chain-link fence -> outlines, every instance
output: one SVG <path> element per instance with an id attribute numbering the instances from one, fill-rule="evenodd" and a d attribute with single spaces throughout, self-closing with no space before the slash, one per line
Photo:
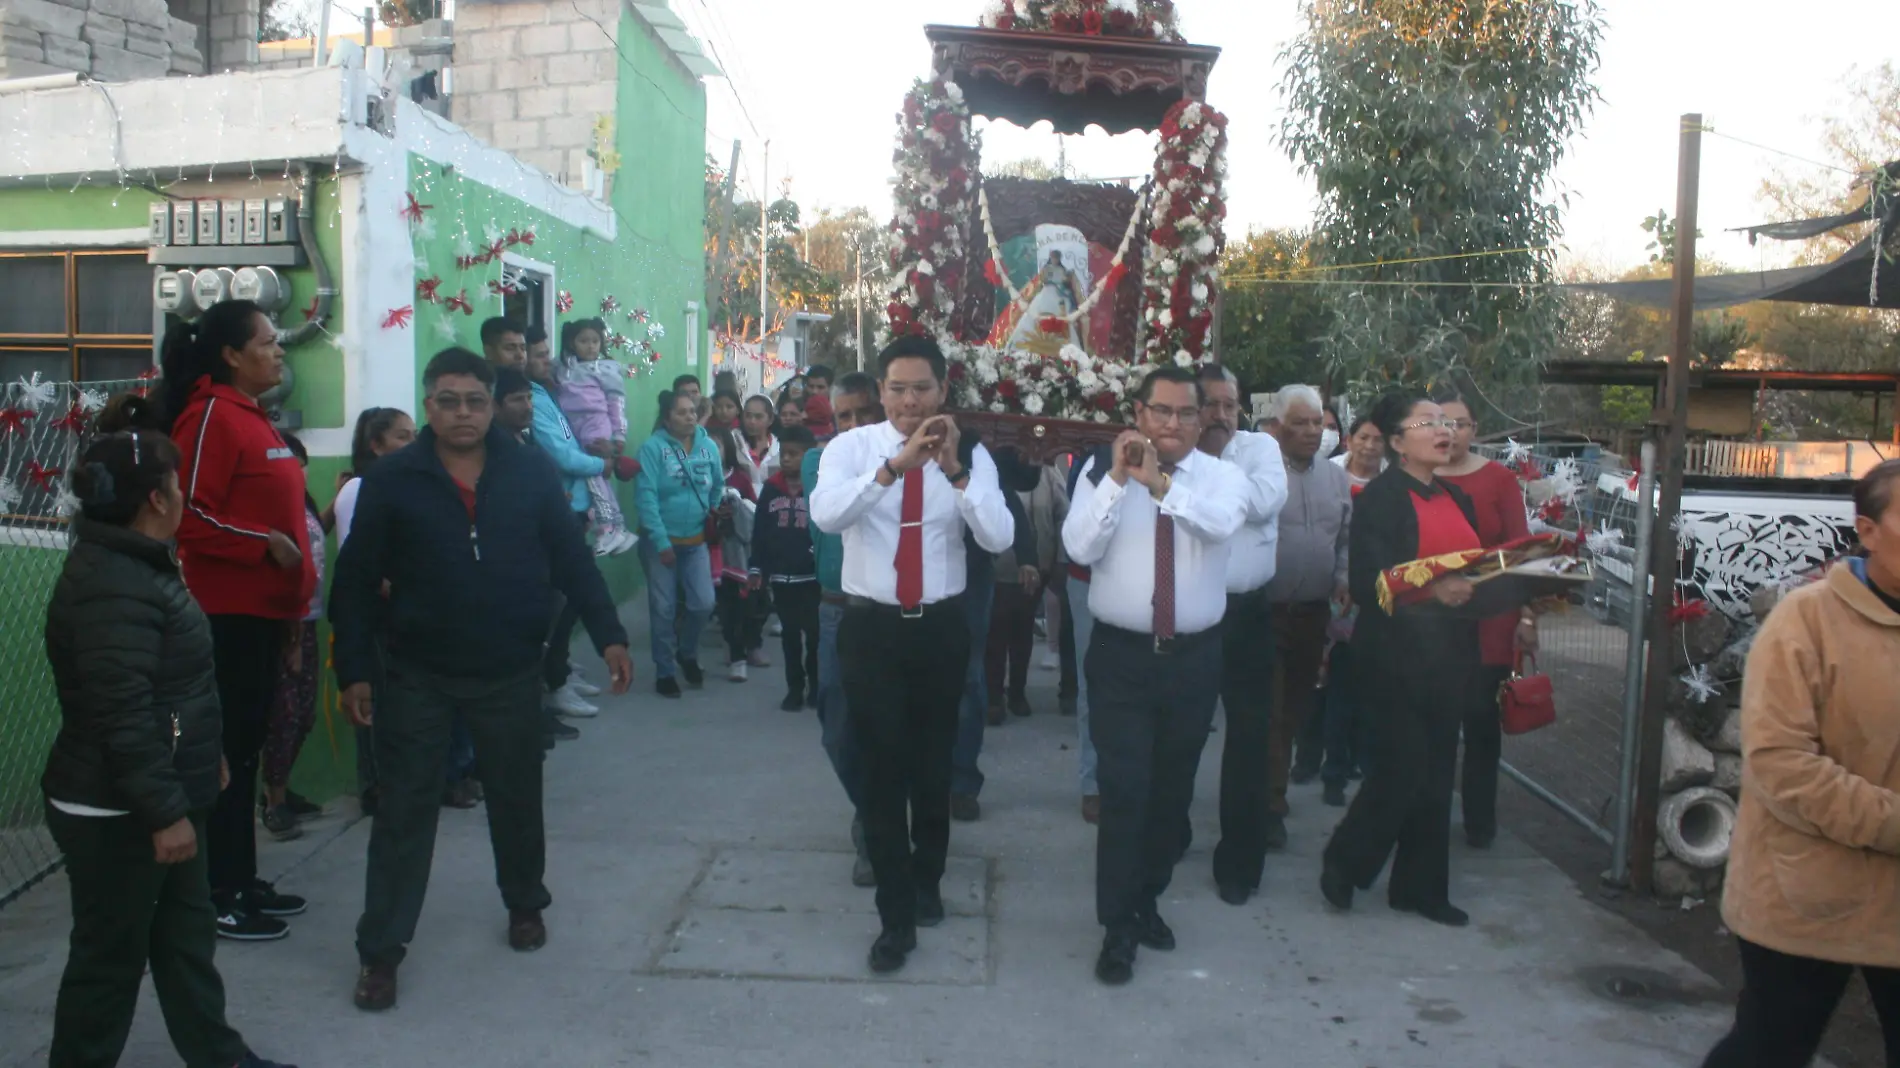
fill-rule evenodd
<path id="1" fill-rule="evenodd" d="M 1637 494 L 1612 492 L 1637 476 L 1617 465 L 1605 465 L 1595 447 L 1541 444 L 1529 450 L 1486 447 L 1481 450 L 1516 468 L 1524 479 L 1534 527 L 1560 530 L 1577 540 L 1578 555 L 1592 565 L 1593 580 L 1566 608 L 1542 616 L 1536 668 L 1552 679 L 1558 713 L 1557 722 L 1542 730 L 1504 740 L 1504 773 L 1607 843 L 1627 832 L 1617 817 L 1619 797 L 1630 789 L 1624 762 L 1631 718 L 1638 711 L 1629 685 L 1631 629 L 1644 608 L 1636 591 L 1646 588 L 1636 551 L 1638 526 L 1645 521 Z"/>
<path id="2" fill-rule="evenodd" d="M 66 477 L 84 448 L 94 417 L 114 392 L 150 386 L 145 382 L 47 383 L 35 378 L 0 386 L 0 906 L 4 906 L 56 867 L 60 855 L 45 831 L 39 782 L 46 756 L 59 724 L 59 710 L 42 640 L 45 608 L 65 559 L 68 542 L 66 515 L 71 500 Z"/>

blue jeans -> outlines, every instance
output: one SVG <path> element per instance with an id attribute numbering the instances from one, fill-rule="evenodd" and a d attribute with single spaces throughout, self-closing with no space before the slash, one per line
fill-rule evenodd
<path id="1" fill-rule="evenodd" d="M 1076 707 L 1077 711 L 1080 788 L 1083 796 L 1100 795 L 1097 780 L 1097 753 L 1091 736 L 1087 676 L 1087 671 L 1078 671 Z M 1090 584 L 1070 576 L 1065 580 L 1068 584 L 1068 605 L 1073 628 L 1077 660 L 1085 663 L 1092 638 L 1093 620 L 1088 601 Z"/>
<path id="2" fill-rule="evenodd" d="M 972 639 L 963 697 L 959 711 L 957 735 L 952 752 L 952 795 L 975 797 L 980 794 L 985 778 L 978 766 L 986 721 L 987 705 L 984 659 L 992 611 L 994 591 L 994 558 L 978 550 L 968 554 L 965 608 Z"/>
<path id="3" fill-rule="evenodd" d="M 658 680 L 676 678 L 679 660 L 697 662 L 700 636 L 714 608 L 714 594 L 708 551 L 706 545 L 674 546 L 675 564 L 670 567 L 662 563 L 653 538 L 643 536 L 639 544 L 639 559 L 645 574 L 651 626 L 651 650 Z M 684 590 L 684 611 L 680 612 L 679 593 Z"/>
<path id="4" fill-rule="evenodd" d="M 854 809 L 859 809 L 862 801 L 863 777 L 861 758 L 854 734 L 849 725 L 837 643 L 839 626 L 844 616 L 844 606 L 822 602 L 819 607 L 818 665 L 818 714 L 822 728 L 821 743 Z"/>
<path id="5" fill-rule="evenodd" d="M 473 737 L 463 716 L 458 712 L 453 716 L 450 734 L 450 747 L 447 761 L 446 783 L 452 786 L 468 778 L 475 769 L 476 759 Z"/>
<path id="6" fill-rule="evenodd" d="M 1320 776 L 1325 785 L 1343 787 L 1356 771 L 1363 771 L 1371 753 L 1367 741 L 1367 722 L 1360 709 L 1352 674 L 1354 668 L 1351 643 L 1340 642 L 1331 649 L 1326 685 L 1323 692 L 1324 745 L 1325 754 Z"/>

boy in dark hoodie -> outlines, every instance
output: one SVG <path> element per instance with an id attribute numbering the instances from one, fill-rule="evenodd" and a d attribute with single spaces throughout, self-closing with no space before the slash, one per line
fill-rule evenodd
<path id="1" fill-rule="evenodd" d="M 759 498 L 750 561 L 749 584 L 755 591 L 768 582 L 783 626 L 782 636 L 788 692 L 781 704 L 781 710 L 794 713 L 806 707 L 817 708 L 818 681 L 817 666 L 820 590 L 818 583 L 802 468 L 804 454 L 817 443 L 806 427 L 786 427 L 779 436 L 781 471 L 768 480 Z"/>

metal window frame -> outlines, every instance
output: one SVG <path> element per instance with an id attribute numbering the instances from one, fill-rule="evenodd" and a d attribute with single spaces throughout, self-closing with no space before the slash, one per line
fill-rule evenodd
<path id="1" fill-rule="evenodd" d="M 0 333 L 0 352 L 62 352 L 66 356 L 68 381 L 78 381 L 81 349 L 151 347 L 154 343 L 162 316 L 154 310 L 152 331 L 144 334 L 99 334 L 81 333 L 78 328 L 80 294 L 77 279 L 77 261 L 79 257 L 91 258 L 145 256 L 148 250 L 142 248 L 113 248 L 103 249 L 44 248 L 0 251 L 0 259 L 60 259 L 62 266 L 65 292 L 62 313 L 66 331 L 60 334 Z"/>

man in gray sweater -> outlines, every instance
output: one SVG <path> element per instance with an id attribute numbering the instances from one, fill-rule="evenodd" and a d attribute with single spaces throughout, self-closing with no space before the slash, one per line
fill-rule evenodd
<path id="1" fill-rule="evenodd" d="M 1333 602 L 1346 600 L 1347 559 L 1352 499 L 1350 485 L 1343 469 L 1318 455 L 1323 429 L 1323 399 L 1310 385 L 1284 387 L 1274 398 L 1274 416 L 1287 474 L 1287 499 L 1280 514 L 1276 570 L 1265 590 L 1273 611 L 1272 632 L 1277 654 L 1275 695 L 1268 742 L 1268 780 L 1272 816 L 1265 836 L 1269 850 L 1286 846 L 1287 791 L 1294 741 L 1313 705 Z"/>

